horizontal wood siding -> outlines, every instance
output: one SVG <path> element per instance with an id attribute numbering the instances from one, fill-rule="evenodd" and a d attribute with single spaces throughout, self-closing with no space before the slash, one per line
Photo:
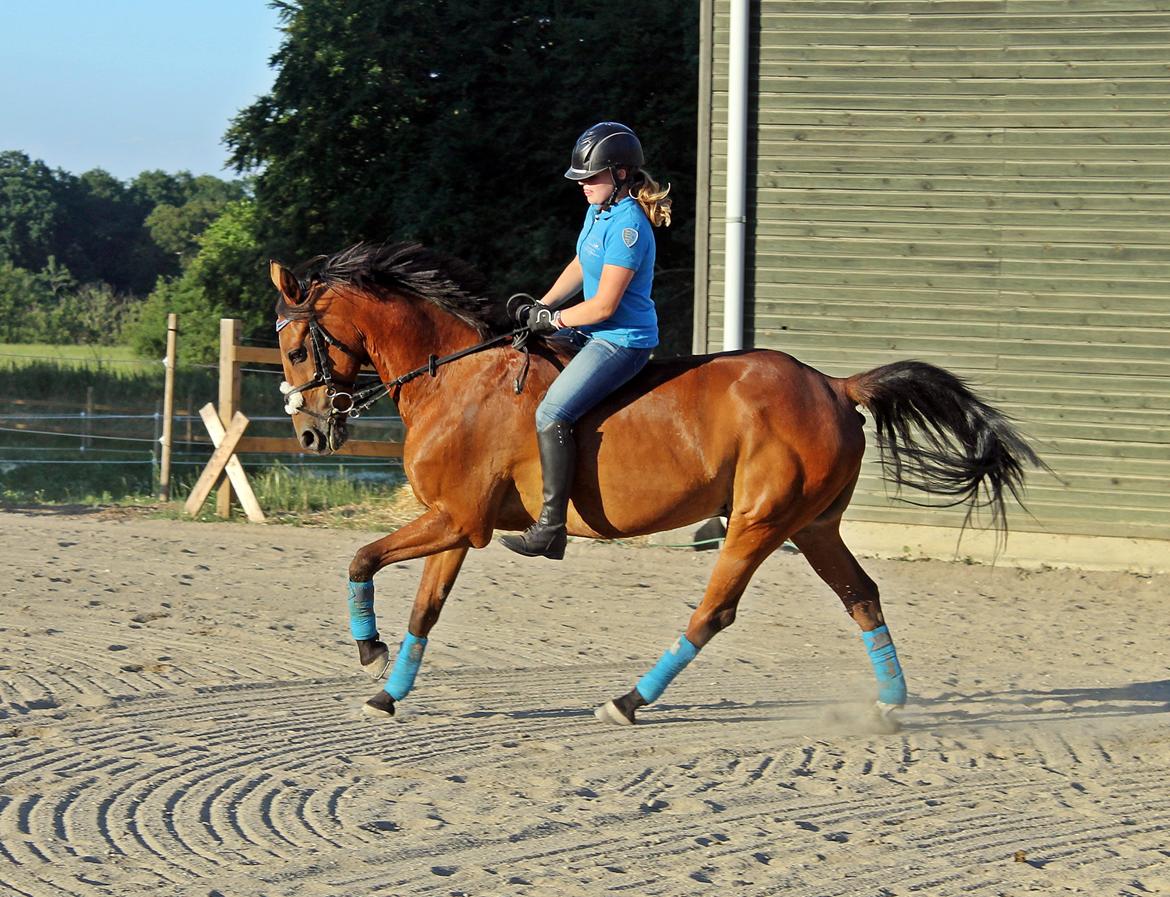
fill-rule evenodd
<path id="1" fill-rule="evenodd" d="M 782 349 L 836 377 L 907 357 L 932 362 L 968 378 L 985 397 L 1017 419 L 1055 474 L 1032 473 L 1028 495 L 1033 519 L 1016 512 L 1012 528 L 1042 532 L 1170 539 L 1170 46 L 1170 0 L 770 0 L 754 4 L 752 183 L 746 344 Z M 722 345 L 723 206 L 725 185 L 728 2 L 714 6 L 708 247 L 706 344 L 713 352 Z M 851 514 L 857 520 L 959 525 L 962 512 L 915 508 L 890 500 L 871 448 Z"/>

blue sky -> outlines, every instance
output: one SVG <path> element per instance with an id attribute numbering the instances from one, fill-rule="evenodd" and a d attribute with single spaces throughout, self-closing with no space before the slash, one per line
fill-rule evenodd
<path id="1" fill-rule="evenodd" d="M 223 169 L 228 152 L 221 139 L 233 115 L 271 87 L 274 75 L 267 62 L 280 43 L 279 18 L 264 0 L 0 0 L 3 44 L 0 50 L 0 150 L 21 150 L 53 167 L 76 173 L 102 167 L 124 181 L 149 168 L 233 177 L 233 171 Z"/>

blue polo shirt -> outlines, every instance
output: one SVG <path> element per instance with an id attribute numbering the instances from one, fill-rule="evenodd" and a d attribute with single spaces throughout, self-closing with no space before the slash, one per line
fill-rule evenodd
<path id="1" fill-rule="evenodd" d="M 633 270 L 635 274 L 627 288 L 615 313 L 607 321 L 575 328 L 593 336 L 624 347 L 653 348 L 658 344 L 658 330 L 655 306 L 651 296 L 656 249 L 651 223 L 636 200 L 627 196 L 599 216 L 595 206 L 589 206 L 577 244 L 577 254 L 583 271 L 583 293 L 586 301 L 596 296 L 604 264 L 610 264 Z"/>

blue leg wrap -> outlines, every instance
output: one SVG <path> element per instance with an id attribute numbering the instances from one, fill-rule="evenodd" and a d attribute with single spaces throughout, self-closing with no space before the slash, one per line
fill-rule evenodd
<path id="1" fill-rule="evenodd" d="M 351 635 L 356 640 L 374 639 L 378 634 L 374 609 L 374 587 L 372 582 L 360 582 L 348 581 L 348 603 Z"/>
<path id="2" fill-rule="evenodd" d="M 659 660 L 655 666 L 640 679 L 636 686 L 638 693 L 649 703 L 658 699 L 672 681 L 698 653 L 698 649 L 683 635 L 676 642 Z"/>
<path id="3" fill-rule="evenodd" d="M 418 638 L 407 631 L 402 643 L 391 674 L 384 687 L 384 691 L 397 701 L 403 699 L 411 690 L 420 667 L 427 642 L 426 638 Z"/>
<path id="4" fill-rule="evenodd" d="M 878 681 L 878 700 L 884 704 L 904 705 L 907 695 L 906 684 L 888 628 L 884 625 L 872 631 L 860 633 Z"/>

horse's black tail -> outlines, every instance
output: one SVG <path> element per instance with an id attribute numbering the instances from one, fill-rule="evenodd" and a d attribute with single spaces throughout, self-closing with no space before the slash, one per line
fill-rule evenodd
<path id="1" fill-rule="evenodd" d="M 900 361 L 852 376 L 843 383 L 846 396 L 869 410 L 874 418 L 884 474 L 900 489 L 906 486 L 932 495 L 951 497 L 940 506 L 968 505 L 965 527 L 976 509 L 989 508 L 992 525 L 1007 534 L 1005 492 L 1022 505 L 1025 465 L 1047 468 L 1004 415 L 975 396 L 963 380 L 943 369 L 918 361 Z M 910 502 L 930 506 L 933 502 Z"/>

